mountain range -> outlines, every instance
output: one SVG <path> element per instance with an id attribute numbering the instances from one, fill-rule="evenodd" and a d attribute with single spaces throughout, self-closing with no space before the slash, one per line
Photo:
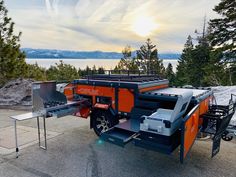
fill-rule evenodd
<path id="1" fill-rule="evenodd" d="M 26 56 L 26 58 L 41 58 L 64 59 L 109 59 L 119 59 L 123 56 L 122 53 L 117 52 L 113 52 L 95 51 L 71 51 L 65 50 L 45 49 L 39 49 L 25 48 L 20 49 L 25 52 Z M 160 55 L 159 53 L 159 58 L 164 59 L 178 59 L 180 56 L 180 54 L 176 53 L 161 53 Z M 132 56 L 134 56 L 136 55 L 136 51 L 132 51 Z"/>

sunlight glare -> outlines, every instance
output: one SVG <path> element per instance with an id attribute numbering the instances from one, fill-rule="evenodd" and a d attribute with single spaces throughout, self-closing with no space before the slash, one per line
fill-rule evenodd
<path id="1" fill-rule="evenodd" d="M 132 26 L 132 31 L 133 31 L 138 35 L 144 37 L 150 35 L 153 31 L 157 29 L 158 26 L 155 22 L 151 17 L 147 17 L 143 16 L 138 18 L 137 18 L 134 22 Z"/>

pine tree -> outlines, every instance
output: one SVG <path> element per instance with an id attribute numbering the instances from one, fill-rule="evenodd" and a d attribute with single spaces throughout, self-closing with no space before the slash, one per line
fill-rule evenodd
<path id="1" fill-rule="evenodd" d="M 20 37 L 21 33 L 20 33 L 16 35 L 14 33 L 14 23 L 13 23 L 11 18 L 8 17 L 8 12 L 5 6 L 4 5 L 4 1 L 0 0 L 0 85 L 4 84 L 8 80 L 20 77 L 22 77 L 26 74 L 27 70 L 27 65 L 25 61 L 25 57 L 24 53 L 20 51 L 20 43 L 19 45 Z"/>
<path id="2" fill-rule="evenodd" d="M 192 37 L 189 35 L 185 44 L 184 47 L 183 51 L 179 60 L 178 63 L 176 70 L 177 70 L 176 74 L 176 78 L 175 83 L 177 86 L 181 86 L 185 85 L 190 84 L 190 77 L 189 77 L 191 73 L 192 57 L 193 50 L 194 48 L 192 40 Z"/>
<path id="3" fill-rule="evenodd" d="M 236 70 L 235 72 L 236 64 L 236 1 L 234 0 L 221 0 L 221 1 L 218 5 L 217 4 L 213 10 L 218 13 L 221 17 L 222 18 L 218 18 L 210 20 L 211 34 L 210 32 L 209 38 L 211 42 L 211 45 L 217 49 L 217 50 L 221 49 L 223 53 L 223 57 L 221 59 L 224 61 L 228 63 L 229 67 L 227 70 L 231 84 L 236 84 Z"/>
<path id="4" fill-rule="evenodd" d="M 209 86 L 227 85 L 229 84 L 229 80 L 228 75 L 229 74 L 226 69 L 225 71 L 226 64 L 225 62 L 221 62 L 221 58 L 223 57 L 223 54 L 221 50 L 220 49 L 218 50 L 211 50 L 210 55 L 209 61 L 208 64 L 205 65 L 204 70 L 205 74 L 203 80 L 204 78 L 204 83 Z"/>
<path id="5" fill-rule="evenodd" d="M 198 33 L 196 30 L 198 44 L 194 47 L 193 44 L 191 36 L 189 36 L 185 45 L 185 47 L 182 54 L 177 66 L 176 83 L 178 85 L 192 85 L 197 87 L 200 86 L 206 86 L 211 85 L 213 82 L 210 83 L 210 78 L 212 79 L 214 78 L 216 84 L 218 84 L 222 80 L 218 77 L 219 75 L 214 74 L 212 70 L 215 69 L 223 69 L 221 66 L 216 64 L 217 59 L 210 57 L 215 57 L 220 55 L 220 53 L 216 54 L 212 53 L 212 48 L 210 45 L 208 38 L 209 33 L 209 29 L 206 24 L 206 18 L 204 18 L 204 23 L 202 33 Z"/>
<path id="6" fill-rule="evenodd" d="M 174 85 L 173 84 L 175 80 L 175 73 L 173 71 L 173 67 L 171 63 L 169 63 L 165 71 L 165 75 L 168 80 L 169 80 L 170 85 Z"/>
<path id="7" fill-rule="evenodd" d="M 133 71 L 138 70 L 138 67 L 136 63 L 135 58 L 132 58 L 132 53 L 131 48 L 128 44 L 122 51 L 123 56 L 119 62 L 116 68 L 116 70 L 129 70 Z"/>
<path id="8" fill-rule="evenodd" d="M 137 50 L 137 60 L 136 60 L 138 64 L 140 70 L 141 70 L 145 73 L 149 74 L 153 72 L 154 72 L 161 75 L 164 73 L 163 68 L 164 68 L 162 64 L 162 59 L 161 61 L 158 57 L 158 52 L 156 48 L 156 45 L 153 45 L 150 39 L 147 39 L 147 40 L 144 45 L 141 46 L 139 50 Z"/>
<path id="9" fill-rule="evenodd" d="M 198 44 L 195 46 L 193 46 L 192 39 L 189 35 L 184 49 L 180 59 L 178 62 L 175 85 L 185 85 L 202 86 L 223 85 L 227 85 L 229 81 L 226 76 L 231 72 L 225 69 L 227 65 L 225 62 L 222 62 L 223 52 L 222 54 L 222 49 L 219 48 L 213 51 L 213 48 L 210 41 L 209 41 L 212 30 L 211 26 L 207 27 L 206 18 L 204 18 L 204 23 L 202 33 L 195 32 L 198 34 L 197 38 Z"/>
<path id="10" fill-rule="evenodd" d="M 209 63 L 210 59 L 210 55 L 212 48 L 210 45 L 208 38 L 209 32 L 209 28 L 207 27 L 206 16 L 204 17 L 202 33 L 198 33 L 197 30 L 196 30 L 198 45 L 196 45 L 192 52 L 192 60 L 191 65 L 189 69 L 191 68 L 191 73 L 189 76 L 190 81 L 191 85 L 196 86 L 206 86 L 209 84 L 205 82 L 204 78 L 206 75 L 205 68 Z"/>
<path id="11" fill-rule="evenodd" d="M 98 74 L 105 74 L 105 71 L 103 67 L 99 67 L 97 71 L 98 71 Z"/>
<path id="12" fill-rule="evenodd" d="M 46 74 L 46 69 L 41 67 L 36 63 L 34 64 L 28 64 L 27 67 L 27 71 L 26 76 L 27 78 L 31 78 L 39 81 L 42 81 L 47 79 Z"/>
<path id="13" fill-rule="evenodd" d="M 207 84 L 208 83 L 204 82 L 204 77 L 206 74 L 206 73 L 204 68 L 209 64 L 210 58 L 211 47 L 206 43 L 201 43 L 201 40 L 198 45 L 193 49 L 192 54 L 192 60 L 189 69 L 191 71 L 189 75 L 190 84 L 197 87 L 198 86 L 207 86 Z"/>
<path id="14" fill-rule="evenodd" d="M 70 65 L 71 64 L 66 64 L 61 60 L 60 59 L 60 63 L 56 63 L 56 66 L 51 66 L 47 71 L 46 70 L 47 80 L 51 80 L 64 81 L 62 80 L 71 81 L 79 78 L 79 73 L 74 66 Z"/>

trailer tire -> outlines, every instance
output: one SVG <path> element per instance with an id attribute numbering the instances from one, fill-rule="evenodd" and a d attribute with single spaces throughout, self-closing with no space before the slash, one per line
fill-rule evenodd
<path id="1" fill-rule="evenodd" d="M 92 126 L 93 128 L 95 133 L 99 136 L 104 132 L 108 130 L 110 128 L 114 126 L 117 122 L 115 116 L 108 110 L 106 110 L 96 109 L 92 111 L 91 116 Z"/>

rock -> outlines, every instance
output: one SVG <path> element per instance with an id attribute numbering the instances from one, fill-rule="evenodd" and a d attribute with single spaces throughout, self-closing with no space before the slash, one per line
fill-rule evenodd
<path id="1" fill-rule="evenodd" d="M 30 79 L 17 79 L 15 80 L 9 81 L 9 82 L 5 84 L 1 89 L 0 87 L 0 106 L 6 106 L 23 105 L 30 105 L 32 104 L 31 99 L 31 87 L 34 80 Z"/>

